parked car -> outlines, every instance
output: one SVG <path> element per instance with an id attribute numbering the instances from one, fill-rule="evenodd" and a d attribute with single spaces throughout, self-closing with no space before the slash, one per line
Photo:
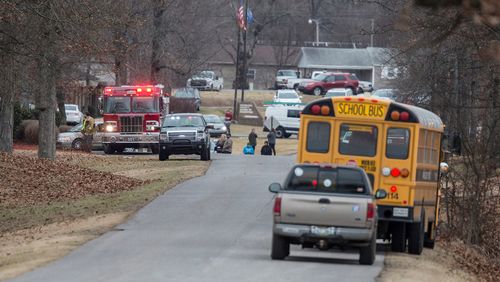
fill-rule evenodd
<path id="1" fill-rule="evenodd" d="M 80 110 L 78 105 L 74 104 L 64 104 L 65 108 L 66 120 L 67 124 L 78 124 L 82 122 L 83 118 L 83 114 Z"/>
<path id="2" fill-rule="evenodd" d="M 283 89 L 287 88 L 288 80 L 289 79 L 295 79 L 300 78 L 300 74 L 298 71 L 294 70 L 278 70 L 276 75 L 275 84 L 275 89 Z"/>
<path id="3" fill-rule="evenodd" d="M 302 101 L 302 96 L 299 96 L 295 90 L 278 90 L 273 98 L 273 102 L 280 103 L 300 104 Z"/>
<path id="4" fill-rule="evenodd" d="M 329 90 L 328 90 L 324 97 L 336 97 L 349 96 L 353 96 L 353 94 L 352 89 L 349 88 L 345 89 L 337 88 L 333 88 Z"/>
<path id="5" fill-rule="evenodd" d="M 287 79 L 287 87 L 285 88 L 298 90 L 300 83 L 305 82 L 310 82 L 316 77 L 320 74 L 325 73 L 327 72 L 325 71 L 313 71 L 310 78 L 291 78 Z"/>
<path id="6" fill-rule="evenodd" d="M 305 94 L 324 95 L 329 89 L 336 88 L 350 88 L 353 93 L 357 93 L 356 91 L 359 85 L 359 81 L 354 74 L 344 73 L 324 73 L 319 75 L 311 81 L 302 82 L 299 86 L 298 90 Z"/>
<path id="7" fill-rule="evenodd" d="M 213 126 L 213 129 L 209 129 L 208 131 L 210 135 L 210 137 L 219 137 L 223 134 L 227 134 L 228 133 L 228 129 L 225 124 L 224 122 L 219 116 L 215 115 L 202 115 L 209 126 Z"/>
<path id="8" fill-rule="evenodd" d="M 56 145 L 60 148 L 72 149 L 79 150 L 83 149 L 84 136 L 81 132 L 83 124 L 78 124 L 71 128 L 66 132 L 59 133 Z M 96 119 L 95 122 L 96 131 L 93 136 L 92 149 L 97 150 L 102 150 L 103 148 L 102 139 L 102 135 L 104 131 L 102 119 Z"/>
<path id="9" fill-rule="evenodd" d="M 372 93 L 372 97 L 387 99 L 392 101 L 396 101 L 400 102 L 401 95 L 400 94 L 399 90 L 395 89 L 380 89 L 376 90 Z"/>
<path id="10" fill-rule="evenodd" d="M 265 112 L 264 131 L 268 131 L 271 129 L 275 129 L 277 138 L 289 138 L 293 134 L 298 134 L 300 125 L 300 114 L 305 105 L 275 105 L 267 107 Z"/>
<path id="11" fill-rule="evenodd" d="M 374 90 L 372 82 L 368 81 L 359 81 L 358 93 L 371 92 L 375 91 Z"/>
<path id="12" fill-rule="evenodd" d="M 327 250 L 334 246 L 345 246 L 359 248 L 359 264 L 373 265 L 376 253 L 377 221 L 377 207 L 374 199 L 385 198 L 387 193 L 382 190 L 378 190 L 374 197 L 369 179 L 364 170 L 358 167 L 326 165 L 297 165 L 292 168 L 282 187 L 279 183 L 274 183 L 269 186 L 269 191 L 276 194 L 273 211 L 274 217 L 271 258 L 282 260 L 289 255 L 290 244 L 298 244 L 305 248 L 317 248 L 321 250 Z"/>
<path id="13" fill-rule="evenodd" d="M 223 78 L 219 76 L 213 71 L 200 71 L 202 72 L 195 73 L 192 77 L 188 79 L 187 83 L 187 87 L 190 87 L 202 90 L 206 90 L 219 91 L 223 88 Z"/>
<path id="14" fill-rule="evenodd" d="M 175 99 L 192 99 L 195 107 L 196 111 L 200 110 L 201 101 L 201 97 L 198 89 L 190 87 L 184 87 L 186 88 L 182 88 L 174 89 L 172 94 L 170 95 Z"/>
<path id="15" fill-rule="evenodd" d="M 210 140 L 208 130 L 213 128 L 208 125 L 201 114 L 182 113 L 184 114 L 176 114 L 166 115 L 164 119 L 160 130 L 159 145 L 160 149 L 159 154 L 159 160 L 164 161 L 168 159 L 170 155 L 179 154 L 199 154 L 201 159 L 205 161 L 210 160 Z"/>

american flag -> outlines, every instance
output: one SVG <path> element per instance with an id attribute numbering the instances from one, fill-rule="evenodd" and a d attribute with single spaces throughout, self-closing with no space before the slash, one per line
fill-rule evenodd
<path id="1" fill-rule="evenodd" d="M 243 1 L 241 0 L 240 2 L 240 6 L 238 10 L 237 17 L 238 24 L 240 28 L 246 31 L 247 27 L 246 26 L 245 19 L 245 15 Z"/>

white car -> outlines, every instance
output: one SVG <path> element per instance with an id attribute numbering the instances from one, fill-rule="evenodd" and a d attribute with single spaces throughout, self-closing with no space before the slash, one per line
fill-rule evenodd
<path id="1" fill-rule="evenodd" d="M 329 90 L 328 90 L 324 97 L 336 97 L 349 96 L 353 96 L 353 93 L 351 89 L 347 88 L 348 89 L 337 88 L 333 88 Z"/>
<path id="2" fill-rule="evenodd" d="M 295 90 L 278 90 L 273 98 L 273 102 L 278 103 L 297 104 L 303 103 L 302 102 L 302 96 L 299 96 Z"/>
<path id="3" fill-rule="evenodd" d="M 187 83 L 187 87 L 196 88 L 200 90 L 204 90 L 219 91 L 223 89 L 223 78 L 219 76 L 213 71 L 202 71 L 195 74 L 190 78 L 188 79 Z"/>
<path id="4" fill-rule="evenodd" d="M 304 105 L 278 105 L 280 104 L 266 107 L 264 126 L 264 131 L 268 131 L 271 129 L 275 129 L 276 133 L 276 137 L 281 138 L 287 138 L 294 134 L 298 134 L 299 129 L 300 125 L 300 114 L 304 107 Z"/>
<path id="5" fill-rule="evenodd" d="M 78 105 L 74 104 L 65 104 L 65 106 L 66 120 L 67 124 L 77 124 L 81 123 L 83 119 L 83 115 L 81 111 L 79 109 Z"/>
<path id="6" fill-rule="evenodd" d="M 368 81 L 359 81 L 358 92 L 359 93 L 369 92 L 373 92 L 374 90 L 374 88 L 372 82 Z"/>

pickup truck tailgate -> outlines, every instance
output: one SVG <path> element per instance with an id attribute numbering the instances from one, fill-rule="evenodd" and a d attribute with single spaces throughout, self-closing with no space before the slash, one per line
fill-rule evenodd
<path id="1" fill-rule="evenodd" d="M 351 227 L 366 227 L 367 205 L 371 200 L 369 196 L 356 196 L 340 195 L 342 196 L 323 194 L 306 194 L 284 193 L 281 196 L 281 223 L 300 224 L 310 224 L 322 226 Z"/>

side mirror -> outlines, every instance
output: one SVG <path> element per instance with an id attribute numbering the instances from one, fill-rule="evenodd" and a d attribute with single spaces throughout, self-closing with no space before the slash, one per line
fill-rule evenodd
<path id="1" fill-rule="evenodd" d="M 206 125 L 205 129 L 214 129 L 214 125 Z"/>
<path id="2" fill-rule="evenodd" d="M 449 170 L 449 165 L 445 162 L 441 162 L 440 165 L 440 172 L 443 174 L 447 174 Z"/>
<path id="3" fill-rule="evenodd" d="M 282 189 L 281 184 L 277 183 L 273 183 L 269 185 L 269 191 L 273 193 L 279 193 L 281 189 Z"/>
<path id="4" fill-rule="evenodd" d="M 376 193 L 375 194 L 375 199 L 383 199 L 387 197 L 387 192 L 385 190 L 381 189 L 377 189 Z"/>

